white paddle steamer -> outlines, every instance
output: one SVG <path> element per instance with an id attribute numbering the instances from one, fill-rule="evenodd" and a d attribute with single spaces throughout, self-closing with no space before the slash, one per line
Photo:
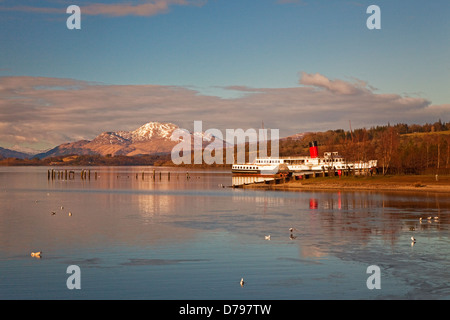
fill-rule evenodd
<path id="1" fill-rule="evenodd" d="M 311 173 L 318 172 L 324 172 L 332 170 L 336 172 L 346 170 L 354 170 L 361 172 L 377 169 L 377 160 L 372 160 L 365 162 L 351 162 L 347 161 L 336 152 L 325 152 L 323 157 L 318 157 L 318 152 L 317 141 L 310 143 L 310 156 L 288 157 L 281 157 L 275 158 L 269 157 L 261 158 L 257 158 L 252 163 L 240 164 L 234 164 L 232 167 L 232 174 L 237 175 L 262 176 L 273 176 L 279 174 Z"/>

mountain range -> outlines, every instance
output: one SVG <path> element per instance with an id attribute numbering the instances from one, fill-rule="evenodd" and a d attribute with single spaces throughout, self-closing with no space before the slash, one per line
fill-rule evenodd
<path id="1" fill-rule="evenodd" d="M 163 154 L 170 153 L 175 145 L 179 143 L 178 141 L 172 141 L 170 138 L 173 132 L 180 127 L 171 123 L 149 122 L 132 131 L 119 131 L 103 132 L 92 140 L 82 140 L 61 144 L 52 149 L 45 152 L 34 155 L 18 152 L 13 150 L 5 149 L 0 147 L 0 158 L 29 158 L 36 157 L 40 159 L 55 156 L 78 155 L 100 155 L 104 156 L 109 155 L 113 156 L 118 155 L 132 156 L 154 154 Z M 203 132 L 199 133 L 190 133 L 192 141 L 195 136 L 200 135 L 203 143 L 202 148 L 207 145 L 215 138 L 211 135 L 207 135 Z M 297 139 L 301 138 L 303 134 L 298 134 L 286 138 Z M 227 144 L 222 141 L 224 146 Z"/>
<path id="2" fill-rule="evenodd" d="M 53 156 L 70 155 L 74 154 L 81 155 L 100 155 L 104 156 L 109 155 L 113 156 L 118 155 L 134 156 L 141 155 L 170 153 L 175 145 L 179 143 L 178 141 L 172 141 L 170 138 L 173 132 L 180 127 L 171 123 L 149 122 L 132 131 L 121 131 L 103 132 L 91 141 L 85 140 L 62 144 L 44 153 L 37 154 L 36 157 L 43 158 Z M 207 145 L 213 138 L 213 136 L 195 132 L 197 133 L 191 134 L 191 139 L 196 135 L 202 136 L 203 145 Z"/>

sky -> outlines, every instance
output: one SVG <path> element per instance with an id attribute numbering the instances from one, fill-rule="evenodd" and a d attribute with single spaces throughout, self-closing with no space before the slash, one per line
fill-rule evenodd
<path id="1" fill-rule="evenodd" d="M 0 0 L 0 146 L 20 151 L 39 152 L 63 143 L 92 138 L 105 131 L 133 130 L 150 121 L 169 122 L 191 131 L 195 120 L 203 120 L 203 129 L 259 129 L 264 121 L 265 128 L 279 129 L 282 137 L 302 132 L 341 129 L 358 128 L 397 123 L 431 123 L 450 120 L 450 1 L 445 0 L 193 0 L 78 0 Z M 71 5 L 80 6 L 81 29 L 68 29 L 66 22 L 72 15 L 65 10 Z M 374 13 L 366 10 L 371 4 L 380 7 L 380 29 L 369 29 L 366 22 Z"/>

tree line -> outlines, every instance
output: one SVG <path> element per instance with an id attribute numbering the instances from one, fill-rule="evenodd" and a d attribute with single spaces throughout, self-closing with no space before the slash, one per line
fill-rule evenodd
<path id="1" fill-rule="evenodd" d="M 450 122 L 446 123 L 439 121 L 433 124 L 411 125 L 401 123 L 393 125 L 378 126 L 345 131 L 341 129 L 305 134 L 301 140 L 288 139 L 280 144 L 280 156 L 286 156 L 295 154 L 304 155 L 308 153 L 308 142 L 313 141 L 318 141 L 319 147 L 319 155 L 327 151 L 337 151 L 350 162 L 377 160 L 379 171 L 383 174 L 450 174 Z"/>

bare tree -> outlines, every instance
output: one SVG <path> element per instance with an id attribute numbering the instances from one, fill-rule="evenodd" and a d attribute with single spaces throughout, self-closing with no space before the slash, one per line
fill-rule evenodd
<path id="1" fill-rule="evenodd" d="M 387 174 L 393 160 L 397 153 L 399 144 L 399 139 L 398 134 L 394 127 L 389 127 L 381 133 L 380 139 L 379 152 L 381 157 L 382 163 L 382 170 L 383 175 Z"/>

